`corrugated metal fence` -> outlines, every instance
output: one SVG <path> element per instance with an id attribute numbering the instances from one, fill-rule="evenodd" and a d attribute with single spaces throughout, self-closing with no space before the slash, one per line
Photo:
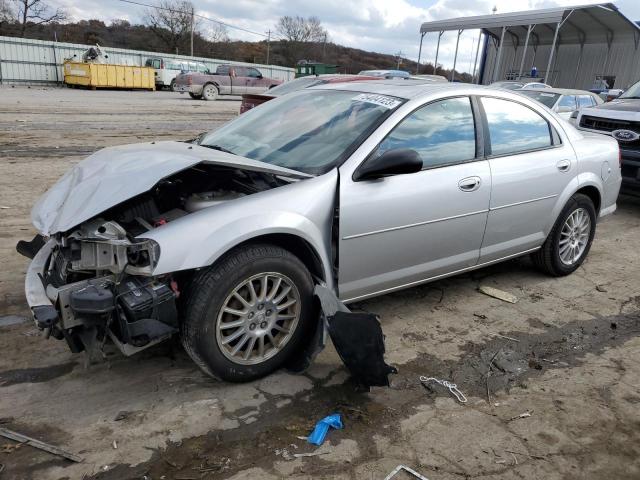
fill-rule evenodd
<path id="1" fill-rule="evenodd" d="M 58 83 L 63 81 L 63 74 L 62 65 L 65 58 L 71 58 L 76 54 L 78 61 L 90 45 L 77 44 L 16 38 L 0 36 L 0 83 Z M 200 62 L 205 64 L 212 72 L 219 64 L 226 64 L 243 65 L 257 67 L 266 76 L 283 80 L 289 80 L 294 78 L 295 71 L 291 68 L 269 65 L 253 64 L 198 57 L 105 47 L 100 47 L 109 57 L 109 63 L 143 66 L 147 58 L 154 57 Z"/>

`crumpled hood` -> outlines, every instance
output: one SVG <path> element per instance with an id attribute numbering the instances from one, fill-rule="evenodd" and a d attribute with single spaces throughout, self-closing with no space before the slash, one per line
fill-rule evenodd
<path id="1" fill-rule="evenodd" d="M 256 171 L 278 174 L 296 178 L 306 178 L 310 176 L 300 172 L 191 144 L 176 142 L 155 142 L 106 148 L 93 154 L 73 167 L 37 201 L 31 212 L 32 223 L 40 233 L 46 236 L 68 230 L 114 206 L 149 190 L 161 180 L 173 174 L 202 162 Z"/>

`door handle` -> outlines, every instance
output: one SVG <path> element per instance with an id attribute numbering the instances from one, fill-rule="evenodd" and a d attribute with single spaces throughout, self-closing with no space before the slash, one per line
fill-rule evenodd
<path id="1" fill-rule="evenodd" d="M 481 186 L 481 181 L 480 177 L 476 176 L 471 176 L 473 177 L 468 177 L 463 179 L 459 181 L 458 186 L 461 191 L 466 192 L 472 192 L 477 190 Z"/>
<path id="2" fill-rule="evenodd" d="M 565 159 L 557 162 L 556 166 L 560 172 L 566 172 L 570 170 L 571 166 L 571 162 L 569 160 Z"/>

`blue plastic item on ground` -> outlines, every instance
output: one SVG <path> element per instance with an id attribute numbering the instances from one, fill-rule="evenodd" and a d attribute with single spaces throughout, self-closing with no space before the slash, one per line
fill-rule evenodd
<path id="1" fill-rule="evenodd" d="M 340 415 L 341 414 L 335 413 L 324 418 L 317 423 L 313 431 L 307 439 L 309 443 L 316 445 L 322 445 L 328 432 L 330 428 L 338 429 L 342 429 L 343 426 Z"/>

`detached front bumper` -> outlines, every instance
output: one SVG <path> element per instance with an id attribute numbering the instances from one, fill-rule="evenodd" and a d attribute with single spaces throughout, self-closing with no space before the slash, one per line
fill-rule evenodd
<path id="1" fill-rule="evenodd" d="M 45 286 L 43 283 L 43 276 L 54 248 L 56 244 L 54 240 L 49 240 L 35 255 L 28 268 L 25 279 L 25 294 L 27 302 L 31 310 L 37 327 L 41 329 L 52 328 L 59 320 L 58 312 L 46 292 Z"/>

